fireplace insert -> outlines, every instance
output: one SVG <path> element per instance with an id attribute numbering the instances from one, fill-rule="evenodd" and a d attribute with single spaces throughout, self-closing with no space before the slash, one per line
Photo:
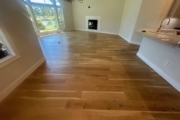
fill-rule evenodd
<path id="1" fill-rule="evenodd" d="M 97 30 L 98 28 L 98 20 L 88 20 L 88 29 Z"/>

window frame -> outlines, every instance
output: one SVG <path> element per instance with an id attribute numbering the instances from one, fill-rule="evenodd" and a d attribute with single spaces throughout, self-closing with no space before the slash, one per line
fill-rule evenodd
<path id="1" fill-rule="evenodd" d="M 49 5 L 53 5 L 55 0 L 52 1 L 52 4 L 44 3 L 42 3 L 34 2 L 30 0 L 26 0 L 27 2 L 30 1 L 28 2 L 33 3 L 37 4 L 35 3 L 40 4 L 44 4 Z"/>
<path id="2" fill-rule="evenodd" d="M 0 69 L 6 66 L 19 58 L 20 58 L 20 56 L 10 37 L 7 33 L 5 29 L 2 25 L 1 20 L 0 23 L 0 36 L 2 40 L 2 41 L 5 45 L 7 48 L 10 55 L 4 58 L 0 59 Z"/>
<path id="3" fill-rule="evenodd" d="M 30 11 L 31 15 L 30 15 L 32 19 L 35 24 L 35 31 L 41 33 L 56 31 L 58 31 L 64 29 L 65 29 L 65 23 L 64 17 L 63 8 L 61 2 L 61 0 L 59 0 L 60 4 L 61 5 L 57 5 L 56 2 L 56 0 L 53 0 L 53 4 L 40 3 L 32 2 L 30 1 L 32 0 L 25 0 L 27 1 L 22 0 L 25 5 L 27 5 L 30 9 Z M 38 26 L 35 16 L 33 9 L 33 6 L 48 7 L 53 7 L 55 11 L 55 14 L 58 27 L 57 30 L 53 30 L 41 31 L 38 27 Z M 62 20 L 60 21 L 59 22 L 58 13 L 58 9 L 59 7 L 62 11 Z M 63 28 L 60 27 L 61 24 L 59 23 L 62 22 L 64 23 L 63 26 Z"/>

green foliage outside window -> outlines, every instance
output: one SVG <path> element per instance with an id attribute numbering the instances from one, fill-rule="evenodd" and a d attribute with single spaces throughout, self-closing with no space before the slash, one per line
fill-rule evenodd
<path id="1" fill-rule="evenodd" d="M 30 0 L 32 1 L 30 2 L 39 3 L 44 4 L 44 6 L 36 5 L 31 5 L 32 9 L 30 9 L 28 4 L 26 4 L 28 12 L 31 16 L 32 18 L 32 22 L 34 19 L 34 24 L 37 31 L 39 29 L 40 31 L 53 30 L 63 29 L 64 27 L 64 22 L 62 8 L 50 6 L 46 6 L 45 4 L 49 4 L 51 3 L 56 5 L 56 6 L 60 6 L 60 0 L 55 0 L 55 3 L 54 2 L 54 0 L 44 0 L 44 2 L 42 3 L 42 0 L 41 2 L 37 0 L 38 1 L 34 0 Z M 56 14 L 57 11 L 57 16 Z"/>

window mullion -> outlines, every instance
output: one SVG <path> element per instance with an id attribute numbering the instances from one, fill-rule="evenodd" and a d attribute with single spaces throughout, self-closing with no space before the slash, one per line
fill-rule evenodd
<path id="1" fill-rule="evenodd" d="M 53 0 L 53 5 L 57 6 L 56 5 L 56 1 L 54 0 Z"/>
<path id="2" fill-rule="evenodd" d="M 33 26 L 34 24 L 35 30 L 39 32 L 39 29 L 38 29 L 36 21 L 32 12 L 33 12 L 31 8 L 30 9 L 30 10 L 32 21 Z"/>
<path id="3" fill-rule="evenodd" d="M 32 2 L 29 0 L 27 0 L 27 3 L 32 6 L 32 5 L 43 6 L 52 7 L 56 7 L 62 8 L 62 6 L 58 6 L 56 5 L 56 1 L 54 0 L 53 0 L 53 4 L 49 4 L 41 3 L 36 3 Z"/>
<path id="4" fill-rule="evenodd" d="M 40 32 L 39 27 L 38 29 L 38 24 L 36 19 L 34 13 L 32 6 L 30 5 L 29 7 L 32 14 L 32 17 L 34 21 L 38 32 Z"/>
<path id="5" fill-rule="evenodd" d="M 55 7 L 55 5 L 46 4 L 36 3 L 31 3 L 33 2 L 29 3 L 32 5 L 41 6 L 51 7 Z"/>
<path id="6" fill-rule="evenodd" d="M 60 24 L 58 16 L 58 12 L 57 7 L 55 7 L 56 19 L 58 23 L 58 28 L 60 31 L 61 27 L 60 29 Z"/>

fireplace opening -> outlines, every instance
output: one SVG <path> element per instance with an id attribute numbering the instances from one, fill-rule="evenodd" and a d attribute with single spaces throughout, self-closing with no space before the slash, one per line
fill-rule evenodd
<path id="1" fill-rule="evenodd" d="M 98 28 L 98 20 L 88 20 L 88 29 L 97 30 Z"/>

